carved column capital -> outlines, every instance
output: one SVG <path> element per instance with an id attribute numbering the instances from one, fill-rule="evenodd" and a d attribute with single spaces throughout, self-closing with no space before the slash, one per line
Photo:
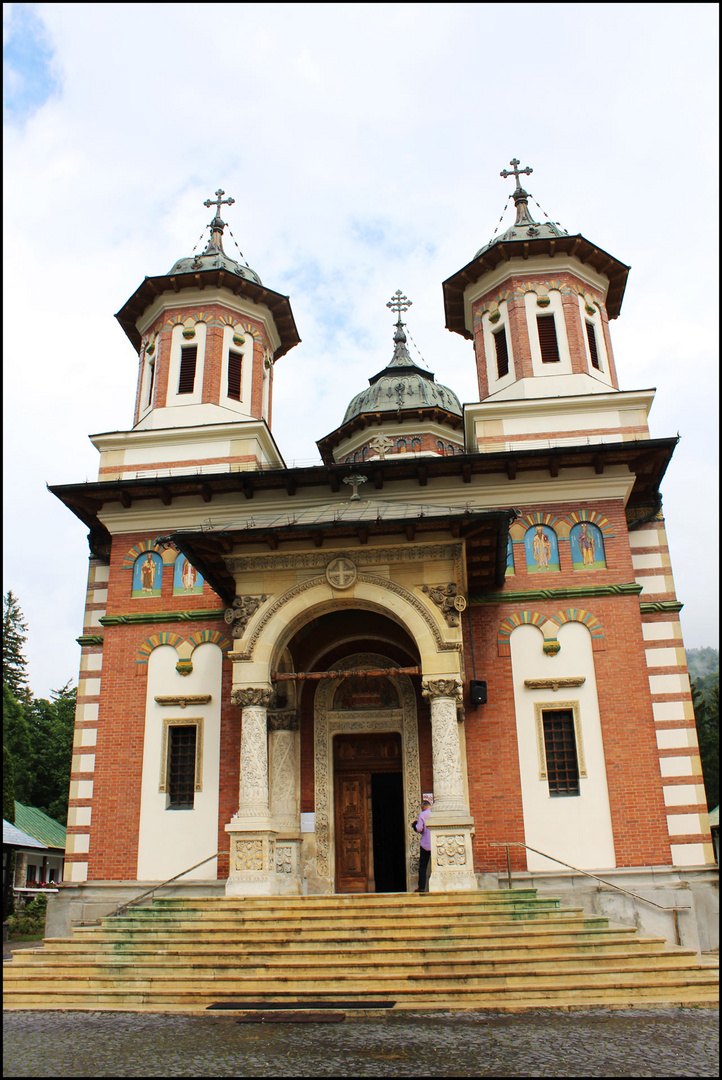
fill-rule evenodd
<path id="1" fill-rule="evenodd" d="M 233 704 L 243 708 L 255 706 L 267 708 L 273 698 L 273 690 L 255 687 L 247 687 L 234 689 L 231 694 L 231 700 Z"/>
<path id="2" fill-rule="evenodd" d="M 433 700 L 437 698 L 450 698 L 459 702 L 463 699 L 463 694 L 461 682 L 455 678 L 449 679 L 422 679 L 422 695 Z"/>
<path id="3" fill-rule="evenodd" d="M 268 731 L 297 731 L 299 728 L 299 716 L 297 710 L 285 710 L 283 711 L 270 711 L 267 717 Z"/>

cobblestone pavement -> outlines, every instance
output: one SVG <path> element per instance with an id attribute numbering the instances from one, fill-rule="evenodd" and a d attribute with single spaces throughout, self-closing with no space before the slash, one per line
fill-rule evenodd
<path id="1" fill-rule="evenodd" d="M 4 1012 L 4 1077 L 450 1077 L 718 1077 L 718 1010 L 676 1008 L 621 1010 L 537 1011 L 520 1014 L 488 1013 L 398 1014 L 337 1023 L 239 1023 L 230 1016 L 191 1016 L 120 1013 Z"/>

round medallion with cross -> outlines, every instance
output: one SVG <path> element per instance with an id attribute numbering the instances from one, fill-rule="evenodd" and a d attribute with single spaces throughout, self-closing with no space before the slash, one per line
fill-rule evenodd
<path id="1" fill-rule="evenodd" d="M 356 580 L 358 573 L 357 567 L 350 559 L 343 557 L 337 557 L 330 562 L 326 569 L 326 579 L 333 588 L 344 589 L 351 587 Z"/>

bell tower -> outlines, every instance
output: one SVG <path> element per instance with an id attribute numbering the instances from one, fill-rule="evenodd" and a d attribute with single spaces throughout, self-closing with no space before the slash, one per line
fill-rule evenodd
<path id="1" fill-rule="evenodd" d="M 271 434 L 274 363 L 300 341 L 288 298 L 265 287 L 255 270 L 232 259 L 224 252 L 221 208 L 235 203 L 219 188 L 215 200 L 207 199 L 203 205 L 216 208 L 207 245 L 202 254 L 180 258 L 166 274 L 146 278 L 115 316 L 138 353 L 139 365 L 132 430 L 92 437 L 101 454 L 100 479 L 128 479 L 189 471 L 235 471 L 284 465 Z"/>
<path id="2" fill-rule="evenodd" d="M 534 171 L 514 158 L 500 176 L 514 178 L 515 224 L 483 246 L 468 264 L 443 283 L 447 328 L 473 341 L 481 404 L 467 410 L 467 444 L 483 451 L 579 442 L 648 438 L 647 417 L 654 391 L 620 392 L 608 324 L 619 315 L 629 268 L 579 233 L 571 235 L 552 222 L 535 222 L 529 210 L 529 194 L 521 185 L 521 177 Z"/>

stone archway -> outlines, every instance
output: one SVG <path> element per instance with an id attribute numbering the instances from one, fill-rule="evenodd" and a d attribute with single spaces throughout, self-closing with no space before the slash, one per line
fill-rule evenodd
<path id="1" fill-rule="evenodd" d="M 318 891 L 334 892 L 334 803 L 332 741 L 335 734 L 397 732 L 401 735 L 405 822 L 407 831 L 406 870 L 407 883 L 413 881 L 418 871 L 418 852 L 410 822 L 419 809 L 421 797 L 416 697 L 410 678 L 405 675 L 389 676 L 398 692 L 400 708 L 375 710 L 373 716 L 365 716 L 356 711 L 334 710 L 332 706 L 335 688 L 338 684 L 333 680 L 324 681 L 317 690 L 314 705 L 315 826 L 315 877 Z M 358 653 L 345 658 L 331 667 L 345 670 L 394 667 L 394 662 L 387 657 L 374 653 Z"/>

